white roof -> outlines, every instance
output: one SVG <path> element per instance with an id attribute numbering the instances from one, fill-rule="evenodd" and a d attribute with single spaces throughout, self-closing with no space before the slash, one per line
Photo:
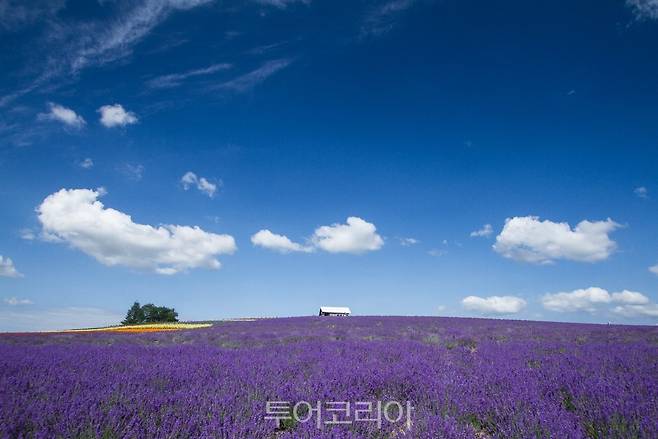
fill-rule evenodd
<path id="1" fill-rule="evenodd" d="M 320 312 L 327 313 L 346 313 L 350 315 L 351 311 L 349 307 L 341 307 L 325 306 L 321 306 L 320 308 Z"/>

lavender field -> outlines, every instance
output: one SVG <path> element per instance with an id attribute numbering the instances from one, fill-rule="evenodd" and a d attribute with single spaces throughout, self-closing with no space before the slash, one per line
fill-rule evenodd
<path id="1" fill-rule="evenodd" d="M 420 317 L 365 317 L 331 318 L 310 317 L 259 320 L 248 322 L 217 322 L 210 328 L 176 332 L 133 334 L 45 334 L 0 336 L 0 436 L 11 438 L 142 438 L 550 438 L 658 438 L 658 327 L 646 327 L 568 324 L 494 320 Z M 408 403 L 413 407 L 408 417 L 395 406 L 380 425 L 373 420 L 354 422 L 354 408 L 340 417 L 350 423 L 330 424 L 333 414 L 326 410 L 330 402 L 372 403 L 373 408 L 378 401 Z M 267 401 L 291 402 L 290 408 L 301 401 L 322 405 L 317 423 L 317 412 L 299 409 L 307 420 L 265 420 Z"/>

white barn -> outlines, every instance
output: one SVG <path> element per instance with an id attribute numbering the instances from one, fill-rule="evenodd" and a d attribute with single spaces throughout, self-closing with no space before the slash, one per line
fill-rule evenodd
<path id="1" fill-rule="evenodd" d="M 349 307 L 340 307 L 324 306 L 320 306 L 319 316 L 348 316 L 352 313 Z"/>

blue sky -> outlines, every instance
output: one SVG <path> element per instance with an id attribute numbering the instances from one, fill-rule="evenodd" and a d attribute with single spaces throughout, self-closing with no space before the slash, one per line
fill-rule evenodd
<path id="1" fill-rule="evenodd" d="M 343 2 L 276 0 L 225 2 L 198 0 L 85 2 L 61 1 L 14 2 L 0 0 L 0 177 L 0 330 L 48 329 L 102 324 L 119 320 L 134 300 L 174 306 L 184 320 L 315 314 L 320 305 L 350 306 L 355 314 L 479 316 L 563 321 L 655 324 L 658 320 L 658 6 L 657 0 L 505 2 L 405 0 Z"/>

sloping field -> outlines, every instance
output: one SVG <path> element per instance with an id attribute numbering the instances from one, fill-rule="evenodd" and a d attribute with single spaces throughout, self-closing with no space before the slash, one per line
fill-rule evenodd
<path id="1" fill-rule="evenodd" d="M 658 438 L 658 327 L 563 324 L 496 320 L 414 317 L 363 317 L 331 318 L 311 317 L 232 322 L 218 322 L 208 328 L 136 334 L 113 332 L 43 334 L 0 337 L 0 437 L 120 437 L 323 438 Z"/>
<path id="2" fill-rule="evenodd" d="M 70 333 L 107 332 L 137 333 L 150 332 L 171 331 L 207 328 L 213 325 L 209 323 L 182 323 L 177 322 L 173 323 L 156 323 L 132 325 L 127 325 L 103 327 L 96 328 L 76 329 L 65 330 L 60 332 Z"/>

